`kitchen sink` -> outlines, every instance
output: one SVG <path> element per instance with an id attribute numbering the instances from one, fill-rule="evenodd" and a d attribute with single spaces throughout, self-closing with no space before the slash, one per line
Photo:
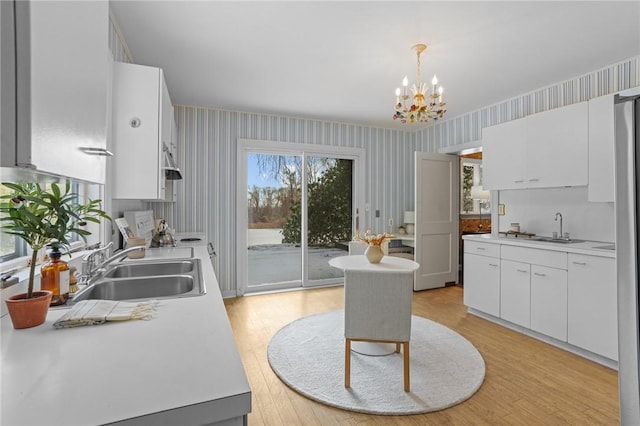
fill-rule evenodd
<path id="1" fill-rule="evenodd" d="M 72 302 L 95 299 L 114 300 L 164 299 L 200 296 L 207 292 L 202 277 L 200 259 L 171 260 L 167 261 L 151 261 L 129 262 L 112 266 L 95 282 L 81 290 L 73 297 Z"/>
<path id="2" fill-rule="evenodd" d="M 574 239 L 563 239 L 544 236 L 534 236 L 529 238 L 530 241 L 550 242 L 552 243 L 567 244 L 584 242 L 584 240 Z"/>
<path id="3" fill-rule="evenodd" d="M 104 275 L 105 277 L 110 278 L 135 277 L 159 275 L 185 274 L 193 271 L 196 258 L 187 260 L 160 262 L 130 263 L 120 264 L 109 269 Z"/>

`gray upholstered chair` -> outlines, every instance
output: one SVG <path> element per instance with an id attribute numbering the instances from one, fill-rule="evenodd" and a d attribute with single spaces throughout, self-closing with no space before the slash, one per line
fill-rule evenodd
<path id="1" fill-rule="evenodd" d="M 400 352 L 401 344 L 404 357 L 404 392 L 410 392 L 410 347 L 413 284 L 413 272 L 407 273 L 394 272 L 362 271 L 345 270 L 345 364 L 345 387 L 350 388 L 351 360 L 351 343 L 355 341 L 363 341 L 396 344 L 396 353 Z"/>

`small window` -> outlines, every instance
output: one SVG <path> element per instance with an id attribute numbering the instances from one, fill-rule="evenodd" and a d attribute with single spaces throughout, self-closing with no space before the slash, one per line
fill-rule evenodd
<path id="1" fill-rule="evenodd" d="M 0 232 L 0 263 L 6 261 L 19 257 L 27 255 L 27 244 L 21 239 L 5 232 Z M 0 195 L 10 194 L 12 191 L 3 185 L 0 185 Z M 72 183 L 71 191 L 77 193 L 80 188 L 77 183 Z M 75 234 L 73 234 L 69 241 L 76 241 L 80 238 Z M 50 184 L 42 184 L 45 188 L 50 189 Z M 65 185 L 63 183 L 59 185 Z"/>

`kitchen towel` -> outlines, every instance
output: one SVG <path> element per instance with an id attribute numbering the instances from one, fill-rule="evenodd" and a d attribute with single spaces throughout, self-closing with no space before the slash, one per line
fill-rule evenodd
<path id="1" fill-rule="evenodd" d="M 108 321 L 124 321 L 134 319 L 138 319 L 147 320 L 151 318 L 156 309 L 157 301 L 148 301 L 135 303 L 129 302 L 102 300 L 84 300 L 75 304 L 72 309 L 55 322 L 53 326 L 58 329 L 75 327 L 89 325 L 95 325 L 102 324 Z"/>

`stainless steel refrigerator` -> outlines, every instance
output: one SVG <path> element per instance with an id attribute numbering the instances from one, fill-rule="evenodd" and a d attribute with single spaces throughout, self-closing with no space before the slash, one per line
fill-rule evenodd
<path id="1" fill-rule="evenodd" d="M 640 296 L 638 284 L 638 244 L 640 224 L 637 219 L 640 209 L 640 200 L 638 192 L 640 185 L 640 90 L 634 88 L 615 96 L 615 121 L 616 209 L 616 245 L 618 296 L 619 374 L 620 413 L 622 425 L 636 425 L 640 424 L 639 312 Z"/>

